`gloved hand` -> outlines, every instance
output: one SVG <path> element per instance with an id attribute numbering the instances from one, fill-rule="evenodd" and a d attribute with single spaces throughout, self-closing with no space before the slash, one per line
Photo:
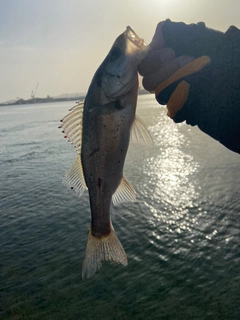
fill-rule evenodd
<path id="1" fill-rule="evenodd" d="M 143 77 L 143 85 L 145 89 L 151 92 L 155 92 L 157 101 L 161 104 L 167 104 L 168 114 L 175 122 L 181 122 L 185 120 L 189 124 L 194 125 L 198 125 L 200 129 L 222 143 L 228 148 L 236 152 L 240 153 L 240 32 L 236 27 L 231 27 L 225 34 L 221 32 L 206 28 L 204 23 L 187 25 L 183 23 L 176 23 L 168 20 L 158 24 L 156 31 L 150 46 L 152 49 L 147 56 L 139 66 L 139 72 Z"/>

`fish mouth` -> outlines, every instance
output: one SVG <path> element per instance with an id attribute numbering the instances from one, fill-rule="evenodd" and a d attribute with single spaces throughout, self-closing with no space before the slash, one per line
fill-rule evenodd
<path id="1" fill-rule="evenodd" d="M 133 45 L 130 45 L 127 49 L 127 53 L 131 54 L 135 52 L 138 49 L 145 51 L 149 49 L 149 46 L 145 43 L 143 39 L 138 36 L 130 26 L 127 26 L 125 33 L 124 31 L 125 37 L 131 42 L 129 43 Z"/>

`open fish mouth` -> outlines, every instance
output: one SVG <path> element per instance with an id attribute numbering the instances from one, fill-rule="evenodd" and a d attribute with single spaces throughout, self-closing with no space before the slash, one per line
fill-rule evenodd
<path id="1" fill-rule="evenodd" d="M 133 50 L 133 46 L 129 46 L 128 50 L 127 50 L 129 54 L 133 53 L 133 51 L 136 51 L 137 48 L 143 50 L 145 50 L 149 48 L 149 46 L 145 43 L 143 39 L 138 36 L 130 26 L 127 26 L 125 33 L 124 33 L 126 37 L 130 42 L 132 44 L 136 46 L 135 49 L 135 50 Z"/>

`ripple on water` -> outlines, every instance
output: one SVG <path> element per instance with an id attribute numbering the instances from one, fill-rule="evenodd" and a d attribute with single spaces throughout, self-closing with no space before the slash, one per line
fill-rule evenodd
<path id="1" fill-rule="evenodd" d="M 20 318 L 33 319 L 130 319 L 239 319 L 240 312 L 239 241 L 240 183 L 239 158 L 199 131 L 184 124 L 176 125 L 167 117 L 165 108 L 158 106 L 152 97 L 147 95 L 139 99 L 138 114 L 150 128 L 155 142 L 154 146 L 143 147 L 131 145 L 123 171 L 136 189 L 138 194 L 136 203 L 124 203 L 111 209 L 114 228 L 127 253 L 129 263 L 127 268 L 106 262 L 97 276 L 88 281 L 81 281 L 81 268 L 90 222 L 89 202 L 87 192 L 79 199 L 61 185 L 62 177 L 71 165 L 76 155 L 74 150 L 64 142 L 57 128 L 58 122 L 71 106 L 72 102 L 57 105 L 35 106 L 19 106 L 11 111 L 1 108 L 0 113 L 4 112 L 3 130 L 8 139 L 4 139 L 1 148 L 0 213 L 0 290 L 1 296 L 0 317 L 9 320 Z"/>

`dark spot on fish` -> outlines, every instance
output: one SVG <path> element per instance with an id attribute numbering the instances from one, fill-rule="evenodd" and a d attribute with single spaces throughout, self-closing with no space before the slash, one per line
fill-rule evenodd
<path id="1" fill-rule="evenodd" d="M 98 188 L 100 188 L 102 184 L 102 179 L 98 178 L 98 183 L 97 184 Z"/>
<path id="2" fill-rule="evenodd" d="M 89 156 L 90 157 L 94 155 L 95 153 L 99 151 L 99 148 L 96 148 L 96 150 L 95 148 Z"/>
<path id="3" fill-rule="evenodd" d="M 115 108 L 118 110 L 119 110 L 123 109 L 123 105 L 122 107 L 121 105 L 118 100 L 117 102 L 116 100 L 115 104 Z"/>
<path id="4" fill-rule="evenodd" d="M 118 47 L 113 47 L 111 51 L 109 53 L 108 58 L 113 61 L 119 58 L 121 54 L 121 49 Z"/>
<path id="5" fill-rule="evenodd" d="M 120 163 L 120 161 L 117 162 Z"/>
<path id="6" fill-rule="evenodd" d="M 75 189 L 73 188 L 75 187 L 71 187 L 71 190 Z"/>
<path id="7" fill-rule="evenodd" d="M 107 125 L 102 126 L 105 128 L 106 126 Z"/>

